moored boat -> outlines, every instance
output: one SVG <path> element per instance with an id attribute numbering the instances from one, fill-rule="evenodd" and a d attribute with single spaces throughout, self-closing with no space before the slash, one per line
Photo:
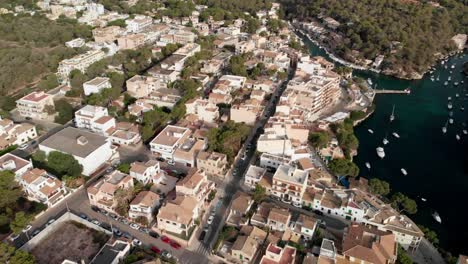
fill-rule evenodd
<path id="1" fill-rule="evenodd" d="M 407 171 L 403 168 L 401 168 L 401 170 L 402 174 L 406 176 L 408 174 Z"/>
<path id="2" fill-rule="evenodd" d="M 383 148 L 382 147 L 378 147 L 376 148 L 377 154 L 378 156 L 383 159 L 385 157 L 385 153 Z"/>
<path id="3" fill-rule="evenodd" d="M 391 134 L 396 138 L 400 138 L 400 135 L 398 133 L 394 132 Z"/>
<path id="4" fill-rule="evenodd" d="M 436 212 L 435 211 L 432 215 L 435 220 L 439 223 L 443 222 L 442 221 L 440 215 Z"/>

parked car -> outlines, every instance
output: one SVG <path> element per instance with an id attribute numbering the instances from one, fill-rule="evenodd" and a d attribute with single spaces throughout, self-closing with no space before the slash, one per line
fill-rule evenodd
<path id="1" fill-rule="evenodd" d="M 25 144 L 20 145 L 18 148 L 18 149 L 23 150 L 24 150 L 28 148 L 28 144 L 25 143 Z"/>
<path id="2" fill-rule="evenodd" d="M 137 224 L 133 223 L 129 225 L 131 226 L 130 227 L 136 230 L 139 230 L 140 228 Z"/>
<path id="3" fill-rule="evenodd" d="M 171 239 L 166 236 L 162 236 L 161 239 L 164 243 L 170 244 L 171 240 Z"/>
<path id="4" fill-rule="evenodd" d="M 170 241 L 170 246 L 175 249 L 177 249 L 181 248 L 181 245 L 178 243 L 174 241 Z"/>
<path id="5" fill-rule="evenodd" d="M 122 236 L 128 239 L 132 239 L 132 237 L 129 233 L 125 232 L 124 233 L 123 231 Z"/>
<path id="6" fill-rule="evenodd" d="M 122 236 L 122 232 L 118 229 L 117 228 L 113 228 L 112 231 L 114 234 L 115 235 L 119 237 Z"/>
<path id="7" fill-rule="evenodd" d="M 161 251 L 158 247 L 154 246 L 153 245 L 150 249 L 157 254 L 160 254 L 161 252 Z"/>
<path id="8" fill-rule="evenodd" d="M 207 232 L 204 230 L 200 233 L 199 239 L 198 237 L 199 241 L 203 241 Z"/>
<path id="9" fill-rule="evenodd" d="M 161 236 L 159 234 L 153 231 L 151 231 L 150 230 L 149 235 L 155 238 L 159 238 Z"/>
<path id="10" fill-rule="evenodd" d="M 210 215 L 207 221 L 208 226 L 209 225 L 212 224 L 213 220 L 214 220 L 214 216 L 212 215 Z"/>
<path id="11" fill-rule="evenodd" d="M 175 162 L 173 160 L 169 160 L 166 162 L 170 165 L 175 165 Z"/>
<path id="12" fill-rule="evenodd" d="M 97 220 L 92 220 L 91 222 L 96 225 L 99 226 L 102 224 Z"/>
<path id="13" fill-rule="evenodd" d="M 151 231 L 147 228 L 140 228 L 140 231 L 145 232 L 143 233 L 149 234 L 150 232 Z"/>
<path id="14" fill-rule="evenodd" d="M 161 256 L 167 259 L 171 259 L 172 258 L 172 254 L 168 251 L 167 250 L 163 250 L 161 254 Z"/>
<path id="15" fill-rule="evenodd" d="M 314 210 L 313 212 L 316 214 L 321 216 L 325 214 L 319 210 Z"/>
<path id="16" fill-rule="evenodd" d="M 29 231 L 32 227 L 32 225 L 28 225 L 21 231 L 25 232 Z"/>
<path id="17" fill-rule="evenodd" d="M 142 244 L 142 242 L 137 239 L 133 239 L 132 244 L 134 246 L 141 246 Z"/>
<path id="18" fill-rule="evenodd" d="M 19 238 L 20 236 L 20 234 L 13 234 L 10 236 L 10 240 L 13 241 Z"/>
<path id="19" fill-rule="evenodd" d="M 80 217 L 81 218 L 86 220 L 89 218 L 84 214 L 83 213 L 79 215 Z"/>
<path id="20" fill-rule="evenodd" d="M 42 231 L 40 229 L 36 229 L 32 234 L 33 237 L 40 233 Z"/>
<path id="21" fill-rule="evenodd" d="M 51 219 L 47 222 L 46 226 L 48 226 L 55 222 L 55 219 Z"/>

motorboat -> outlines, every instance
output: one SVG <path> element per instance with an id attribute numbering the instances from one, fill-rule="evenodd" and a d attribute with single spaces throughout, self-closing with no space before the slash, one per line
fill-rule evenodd
<path id="1" fill-rule="evenodd" d="M 385 153 L 383 148 L 382 147 L 378 147 L 376 148 L 377 154 L 378 156 L 383 159 L 385 157 Z"/>
<path id="2" fill-rule="evenodd" d="M 457 86 L 460 84 L 458 82 L 454 82 L 454 85 Z"/>
<path id="3" fill-rule="evenodd" d="M 391 134 L 396 138 L 400 138 L 400 135 L 398 133 L 394 132 Z"/>
<path id="4" fill-rule="evenodd" d="M 449 120 L 450 125 L 451 124 L 455 123 L 454 122 L 454 121 L 451 117 Z"/>
<path id="5" fill-rule="evenodd" d="M 452 109 L 453 107 L 452 103 L 450 101 L 447 105 L 448 109 Z"/>
<path id="6" fill-rule="evenodd" d="M 452 99 L 452 97 L 448 97 L 448 101 L 451 101 Z"/>
<path id="7" fill-rule="evenodd" d="M 392 112 L 390 116 L 390 122 L 394 121 L 395 117 L 394 112 L 395 109 L 395 105 L 393 105 Z"/>
<path id="8" fill-rule="evenodd" d="M 385 137 L 383 140 L 383 144 L 386 145 L 389 143 L 388 139 Z"/>
<path id="9" fill-rule="evenodd" d="M 460 137 L 457 133 L 456 135 L 456 138 L 459 142 L 460 138 Z"/>
<path id="10" fill-rule="evenodd" d="M 440 215 L 436 212 L 435 211 L 432 215 L 435 220 L 439 223 L 443 222 L 442 221 Z"/>
<path id="11" fill-rule="evenodd" d="M 371 166 L 369 162 L 366 162 L 365 165 L 368 169 L 371 169 Z"/>
<path id="12" fill-rule="evenodd" d="M 465 128 L 463 131 L 462 129 L 463 134 L 467 135 L 468 133 L 468 132 Z"/>
<path id="13" fill-rule="evenodd" d="M 425 202 L 427 201 L 427 199 L 422 197 L 421 196 L 421 200 Z"/>
<path id="14" fill-rule="evenodd" d="M 408 174 L 407 171 L 403 168 L 401 168 L 401 170 L 402 174 L 406 176 Z"/>
<path id="15" fill-rule="evenodd" d="M 452 117 L 453 115 L 453 111 L 449 111 L 449 116 Z"/>
<path id="16" fill-rule="evenodd" d="M 455 67 L 455 65 L 452 65 L 451 68 L 454 69 Z"/>
<path id="17" fill-rule="evenodd" d="M 463 107 L 464 106 L 460 107 L 460 111 L 464 111 L 466 109 Z"/>
<path id="18" fill-rule="evenodd" d="M 368 129 L 368 131 L 371 135 L 372 134 L 375 132 L 371 129 Z"/>
<path id="19" fill-rule="evenodd" d="M 370 86 L 372 86 L 373 83 L 370 77 L 369 79 L 368 77 L 367 81 Z"/>
<path id="20" fill-rule="evenodd" d="M 458 99 L 459 95 L 458 92 L 457 94 L 456 92 L 455 97 L 457 97 Z"/>
<path id="21" fill-rule="evenodd" d="M 448 84 L 447 80 L 446 82 L 445 80 L 444 85 L 447 86 Z"/>
<path id="22" fill-rule="evenodd" d="M 450 77 L 452 76 L 449 76 L 447 81 L 450 82 L 452 78 Z"/>

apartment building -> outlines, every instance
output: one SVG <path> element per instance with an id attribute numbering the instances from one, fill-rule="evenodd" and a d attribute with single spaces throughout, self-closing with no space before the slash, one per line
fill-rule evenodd
<path id="1" fill-rule="evenodd" d="M 125 22 L 127 26 L 127 28 L 126 26 L 128 32 L 136 33 L 141 31 L 145 28 L 153 24 L 153 19 L 150 17 L 145 16 L 141 15 L 138 15 L 134 17 L 136 18 L 126 20 Z"/>
<path id="2" fill-rule="evenodd" d="M 196 53 L 201 51 L 201 47 L 199 44 L 195 43 L 187 43 L 182 47 L 177 50 L 173 54 L 177 55 L 181 55 L 186 57 L 190 57 L 195 55 Z"/>
<path id="3" fill-rule="evenodd" d="M 231 205 L 227 219 L 226 218 L 226 223 L 233 226 L 238 227 L 248 224 L 248 219 L 247 215 L 252 206 L 254 202 L 250 195 L 242 192 L 237 192 L 234 196 Z"/>
<path id="4" fill-rule="evenodd" d="M 213 93 L 226 94 L 224 95 L 230 94 L 235 91 L 243 88 L 246 82 L 247 78 L 242 76 L 228 75 L 222 75 L 216 84 L 212 91 Z"/>
<path id="5" fill-rule="evenodd" d="M 268 132 L 260 135 L 257 144 L 257 151 L 274 155 L 291 156 L 294 150 L 292 141 L 285 135 L 278 135 L 272 132 Z"/>
<path id="6" fill-rule="evenodd" d="M 161 88 L 151 93 L 147 99 L 147 100 L 150 104 L 155 105 L 159 107 L 166 107 L 170 109 L 172 109 L 182 97 L 180 93 L 177 89 L 171 88 L 172 89 L 165 88 Z"/>
<path id="7" fill-rule="evenodd" d="M 71 127 L 66 127 L 48 138 L 39 144 L 39 150 L 44 151 L 47 155 L 54 150 L 72 155 L 83 167 L 83 175 L 89 176 L 91 174 L 114 156 L 117 155 L 115 148 L 112 148 L 111 143 L 106 137 L 83 130 Z"/>
<path id="8" fill-rule="evenodd" d="M 132 177 L 117 170 L 105 175 L 103 178 L 102 178 L 87 188 L 88 197 L 91 205 L 105 210 L 111 212 L 116 213 L 115 208 L 117 205 L 117 200 L 113 198 L 115 198 L 116 191 L 120 189 L 128 189 L 133 187 L 134 185 Z"/>
<path id="9" fill-rule="evenodd" d="M 175 44 L 181 44 L 185 45 L 186 44 L 195 42 L 196 38 L 196 34 L 190 31 L 186 30 L 173 30 L 166 34 L 162 35 L 159 41 L 166 44 L 172 43 Z"/>
<path id="10" fill-rule="evenodd" d="M 167 125 L 150 143 L 150 146 L 152 153 L 172 162 L 173 160 L 175 151 L 178 147 L 182 145 L 185 140 L 188 139 L 191 134 L 191 132 L 188 128 L 175 126 L 171 125 Z"/>
<path id="11" fill-rule="evenodd" d="M 214 123 L 219 117 L 219 109 L 217 105 L 209 102 L 210 101 L 206 99 L 196 98 L 197 99 L 192 99 L 188 101 L 185 103 L 186 109 L 186 113 L 196 115 L 198 119 L 209 123 Z"/>
<path id="12" fill-rule="evenodd" d="M 255 99 L 249 99 L 242 103 L 233 105 L 230 109 L 230 119 L 235 122 L 238 123 L 244 123 L 248 125 L 252 125 L 256 123 L 257 119 L 261 114 L 263 107 L 261 106 L 261 102 Z"/>
<path id="13" fill-rule="evenodd" d="M 49 107 L 53 109 L 54 103 L 52 95 L 39 91 L 41 92 L 33 92 L 23 97 L 16 101 L 17 110 L 21 116 L 34 119 L 46 119 L 49 115 L 47 112 L 47 108 Z"/>
<path id="14" fill-rule="evenodd" d="M 255 42 L 250 40 L 246 40 L 248 41 L 244 41 L 238 42 L 235 46 L 235 52 L 237 55 L 246 53 L 254 51 L 256 47 L 255 46 Z"/>
<path id="15" fill-rule="evenodd" d="M 253 165 L 250 165 L 245 175 L 244 184 L 248 187 L 254 190 L 259 181 L 266 175 L 267 170 L 264 168 Z"/>
<path id="16" fill-rule="evenodd" d="M 95 28 L 92 32 L 95 42 L 99 43 L 112 42 L 116 41 L 119 36 L 123 33 L 123 30 L 118 26 L 108 26 L 110 27 L 99 28 Z"/>
<path id="17" fill-rule="evenodd" d="M 296 255 L 296 248 L 293 247 L 289 245 L 286 245 L 282 248 L 272 243 L 270 243 L 267 247 L 265 253 L 265 255 L 261 257 L 260 264 L 276 264 L 291 263 L 295 263 Z"/>
<path id="18" fill-rule="evenodd" d="M 272 185 L 270 192 L 272 195 L 277 197 L 284 202 L 293 204 L 294 206 L 301 207 L 302 205 L 302 198 L 307 186 L 308 174 L 307 172 L 290 165 L 280 165 L 273 176 Z"/>
<path id="19" fill-rule="evenodd" d="M 141 98 L 147 97 L 153 92 L 160 88 L 161 88 L 160 83 L 158 79 L 150 76 L 146 76 L 136 75 L 126 81 L 127 92 L 133 97 L 138 99 Z"/>
<path id="20" fill-rule="evenodd" d="M 176 196 L 176 198 L 167 202 L 167 203 L 160 208 L 157 217 L 157 229 L 168 234 L 175 234 L 189 238 L 192 233 L 193 229 L 195 225 L 195 221 L 199 216 L 200 212 L 199 211 L 198 202 L 195 197 L 187 196 Z"/>
<path id="21" fill-rule="evenodd" d="M 213 182 L 209 181 L 206 175 L 203 171 L 194 169 L 188 173 L 188 175 L 181 180 L 177 182 L 176 187 L 176 191 L 177 195 L 187 196 L 194 197 L 197 201 L 198 206 L 202 206 L 205 201 L 208 197 L 209 193 L 214 189 L 215 185 Z"/>
<path id="22" fill-rule="evenodd" d="M 177 79 L 180 74 L 180 72 L 173 70 L 166 69 L 162 68 L 160 64 L 158 64 L 149 69 L 147 72 L 149 75 L 157 79 L 161 85 L 166 85 L 177 80 Z M 167 86 L 162 87 L 167 89 Z"/>
<path id="23" fill-rule="evenodd" d="M 267 219 L 266 226 L 267 226 L 272 230 L 280 231 L 282 232 L 288 229 L 289 224 L 291 220 L 291 214 L 288 209 L 274 207 L 270 209 Z"/>
<path id="24" fill-rule="evenodd" d="M 114 130 L 116 126 L 115 118 L 109 116 L 107 108 L 98 106 L 87 105 L 75 112 L 75 125 L 77 128 L 86 129 L 103 136 L 109 136 Z"/>
<path id="25" fill-rule="evenodd" d="M 92 64 L 102 59 L 107 55 L 101 50 L 90 50 L 83 54 L 81 54 L 69 59 L 62 60 L 59 64 L 57 71 L 58 78 L 61 83 L 67 83 L 70 73 L 74 70 L 78 70 L 85 73 L 87 68 Z"/>
<path id="26" fill-rule="evenodd" d="M 198 138 L 190 137 L 181 142 L 180 146 L 176 149 L 173 156 L 173 161 L 188 167 L 196 167 L 196 159 L 199 153 L 207 148 L 207 141 L 203 138 Z"/>
<path id="27" fill-rule="evenodd" d="M 140 129 L 138 125 L 133 123 L 127 122 L 117 122 L 113 131 L 109 136 L 110 141 L 114 144 L 117 145 L 135 145 L 141 142 L 141 140 Z"/>
<path id="28" fill-rule="evenodd" d="M 99 93 L 104 89 L 112 88 L 111 87 L 110 79 L 106 77 L 97 77 L 93 79 L 84 83 L 83 84 L 84 95 L 88 96 L 95 93 Z"/>
<path id="29" fill-rule="evenodd" d="M 160 173 L 160 165 L 158 161 L 154 160 L 150 160 L 146 162 L 140 162 L 138 161 L 131 163 L 131 167 L 129 173 L 131 177 L 145 185 L 151 183 L 153 179 L 153 177 Z"/>
<path id="30" fill-rule="evenodd" d="M 15 174 L 15 178 L 19 181 L 20 177 L 24 174 L 29 170 L 33 169 L 33 165 L 32 162 L 22 158 L 10 153 L 6 153 L 0 157 L 0 171 L 8 170 L 13 172 Z"/>
<path id="31" fill-rule="evenodd" d="M 281 165 L 285 164 L 289 164 L 291 161 L 290 157 L 289 157 L 282 155 L 275 155 L 267 153 L 262 153 L 260 157 L 260 167 L 265 168 L 270 171 L 274 171 Z"/>
<path id="32" fill-rule="evenodd" d="M 29 124 L 30 123 L 15 124 L 12 120 L 0 117 L 0 150 L 4 149 L 10 146 L 15 145 L 19 146 L 26 143 L 30 140 L 34 139 L 38 136 L 35 125 Z"/>
<path id="33" fill-rule="evenodd" d="M 209 176 L 220 177 L 224 177 L 227 170 L 228 166 L 227 156 L 224 154 L 216 152 L 211 152 L 199 151 L 197 158 L 196 167 L 202 170 Z"/>
<path id="34" fill-rule="evenodd" d="M 35 168 L 25 172 L 20 178 L 19 182 L 27 196 L 28 199 L 42 203 L 50 207 L 54 206 L 56 204 L 65 197 L 66 193 L 67 193 L 65 188 L 61 181 L 51 175 L 44 170 Z"/>
<path id="35" fill-rule="evenodd" d="M 81 47 L 85 45 L 85 40 L 81 38 L 78 38 L 65 42 L 65 45 L 70 48 L 77 48 Z"/>
<path id="36" fill-rule="evenodd" d="M 305 214 L 301 214 L 295 222 L 291 222 L 290 225 L 289 230 L 298 237 L 302 237 L 307 240 L 311 240 L 313 238 L 315 231 L 317 227 L 317 222 L 315 218 L 311 216 L 303 215 Z"/>
<path id="37" fill-rule="evenodd" d="M 117 42 L 120 50 L 135 49 L 145 44 L 145 35 L 143 34 L 137 33 L 139 34 L 131 34 L 118 37 Z"/>
<path id="38" fill-rule="evenodd" d="M 130 218 L 135 221 L 139 221 L 139 219 L 144 218 L 144 222 L 150 224 L 153 220 L 153 214 L 156 207 L 159 206 L 160 200 L 160 196 L 154 192 L 148 191 L 143 191 L 138 193 L 136 197 L 132 200 L 130 204 L 130 208 L 128 213 Z"/>
<path id="39" fill-rule="evenodd" d="M 250 226 L 243 226 L 240 231 L 240 235 L 236 239 L 231 249 L 231 256 L 238 261 L 245 263 L 251 263 L 255 258 L 258 253 L 260 248 L 263 244 L 268 234 L 263 230 L 259 228 Z"/>

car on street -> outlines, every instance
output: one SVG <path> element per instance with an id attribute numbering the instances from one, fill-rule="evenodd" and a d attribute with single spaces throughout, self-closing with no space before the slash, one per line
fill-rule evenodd
<path id="1" fill-rule="evenodd" d="M 51 219 L 47 222 L 46 226 L 48 226 L 55 222 L 55 219 Z"/>
<path id="2" fill-rule="evenodd" d="M 81 218 L 86 220 L 89 218 L 84 214 L 82 213 L 78 216 Z"/>
<path id="3" fill-rule="evenodd" d="M 133 223 L 129 225 L 131 226 L 130 227 L 136 230 L 139 230 L 140 228 L 137 224 Z"/>
<path id="4" fill-rule="evenodd" d="M 102 224 L 97 220 L 92 220 L 91 222 L 96 225 L 99 226 Z"/>
<path id="5" fill-rule="evenodd" d="M 150 233 L 150 230 L 147 228 L 140 228 L 140 231 L 145 233 L 148 234 Z"/>
<path id="6" fill-rule="evenodd" d="M 170 246 L 175 249 L 180 249 L 181 247 L 182 246 L 178 243 L 174 241 L 170 241 Z"/>
<path id="7" fill-rule="evenodd" d="M 155 238 L 159 238 L 161 236 L 159 234 L 153 231 L 151 231 L 150 230 L 149 235 Z"/>
<path id="8" fill-rule="evenodd" d="M 30 229 L 31 231 L 32 225 L 27 225 L 22 231 L 24 232 L 28 232 Z"/>
<path id="9" fill-rule="evenodd" d="M 209 227 L 208 225 L 204 227 L 203 230 L 203 231 L 208 232 L 210 227 L 210 225 Z"/>
<path id="10" fill-rule="evenodd" d="M 28 144 L 25 143 L 25 144 L 20 145 L 18 148 L 18 149 L 23 150 L 24 150 L 28 148 Z"/>
<path id="11" fill-rule="evenodd" d="M 212 224 L 213 220 L 214 220 L 214 216 L 212 215 L 210 215 L 207 220 L 207 224 L 209 225 Z"/>
<path id="12" fill-rule="evenodd" d="M 42 231 L 40 229 L 36 229 L 32 234 L 33 237 L 40 233 Z"/>
<path id="13" fill-rule="evenodd" d="M 313 212 L 316 214 L 321 216 L 325 214 L 319 210 L 314 210 Z"/>
<path id="14" fill-rule="evenodd" d="M 137 239 L 133 239 L 132 244 L 134 246 L 141 246 L 142 244 L 142 242 Z"/>
<path id="15" fill-rule="evenodd" d="M 161 251 L 158 247 L 154 246 L 153 246 L 149 249 L 152 249 L 150 250 L 157 254 L 160 254 L 161 252 Z"/>
<path id="16" fill-rule="evenodd" d="M 169 160 L 166 162 L 170 165 L 175 165 L 175 162 L 173 160 Z"/>
<path id="17" fill-rule="evenodd" d="M 112 230 L 114 234 L 115 235 L 120 237 L 121 235 L 122 237 L 122 232 L 118 229 L 117 228 L 113 228 Z"/>
<path id="18" fill-rule="evenodd" d="M 20 236 L 20 234 L 12 234 L 10 238 L 11 241 L 13 241 L 19 238 Z"/>
<path id="19" fill-rule="evenodd" d="M 169 244 L 171 242 L 170 238 L 169 238 L 166 236 L 162 236 L 161 239 L 164 243 Z"/>
<path id="20" fill-rule="evenodd" d="M 168 251 L 167 250 L 163 250 L 161 254 L 161 256 L 167 259 L 171 259 L 172 258 L 172 254 Z"/>
<path id="21" fill-rule="evenodd" d="M 132 237 L 129 233 L 125 232 L 124 233 L 123 231 L 122 236 L 128 239 L 132 239 Z"/>

